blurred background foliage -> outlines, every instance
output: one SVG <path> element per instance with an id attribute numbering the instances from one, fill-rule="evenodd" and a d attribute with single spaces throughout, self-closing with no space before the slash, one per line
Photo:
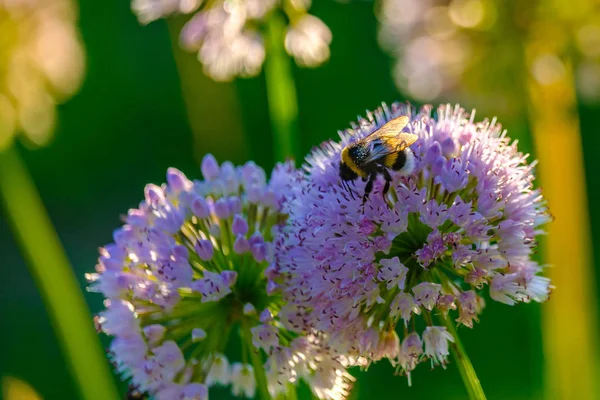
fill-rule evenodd
<path id="1" fill-rule="evenodd" d="M 84 274 L 94 269 L 98 246 L 110 242 L 112 230 L 119 225 L 119 216 L 139 203 L 146 182 L 162 183 L 168 166 L 178 167 L 191 177 L 199 177 L 199 159 L 209 151 L 219 159 L 241 163 L 251 158 L 267 169 L 274 163 L 265 76 L 218 84 L 203 75 L 195 56 L 178 49 L 177 35 L 183 20 L 159 21 L 140 27 L 126 2 L 79 1 L 79 26 L 86 55 L 87 74 L 79 92 L 59 108 L 54 137 L 46 147 L 33 149 L 28 141 L 20 141 L 15 145 L 32 176 L 70 260 L 81 289 L 85 288 Z M 410 99 L 408 95 L 397 91 L 391 71 L 395 61 L 379 47 L 378 24 L 372 1 L 342 2 L 315 0 L 310 12 L 325 21 L 333 33 L 330 61 L 318 69 L 293 68 L 298 102 L 299 142 L 301 155 L 325 139 L 332 138 L 366 109 L 374 109 L 380 102 Z M 548 361 L 561 362 L 542 345 L 543 328 L 550 329 L 567 355 L 579 336 L 568 318 L 587 319 L 596 330 L 598 293 L 594 292 L 580 303 L 558 303 L 562 324 L 541 324 L 541 307 L 535 304 L 510 307 L 491 301 L 474 330 L 461 329 L 462 338 L 489 399 L 520 399 L 565 398 L 562 392 L 546 392 Z M 44 399 L 77 399 L 77 389 L 60 349 L 41 297 L 10 230 L 5 211 L 0 216 L 0 266 L 6 277 L 0 281 L 0 369 L 6 399 L 35 398 L 36 391 Z M 600 211 L 593 205 L 600 203 L 600 176 L 594 154 L 600 146 L 598 104 L 572 101 L 569 113 L 580 116 L 581 136 L 569 136 L 570 141 L 583 148 L 583 160 L 565 157 L 564 143 L 536 131 L 535 141 L 547 141 L 545 160 L 564 173 L 543 178 L 559 191 L 583 161 L 585 184 L 581 200 L 582 220 L 591 227 L 591 234 L 581 229 L 579 233 L 587 251 L 600 248 Z M 391 368 L 385 361 L 360 374 L 354 398 L 462 399 L 467 396 L 455 367 L 430 371 L 420 367 L 413 375 L 413 387 L 408 387 L 404 377 L 391 377 Z M 522 116 L 527 110 L 517 118 L 499 116 L 512 137 L 520 138 L 522 152 L 534 152 L 532 134 L 536 122 Z M 521 75 L 504 90 L 523 94 L 532 88 L 526 85 L 527 71 L 507 69 L 503 72 Z M 581 244 L 565 240 L 554 245 L 562 261 L 574 258 Z M 599 287 L 597 261 L 592 269 L 582 271 L 581 278 L 592 287 Z M 101 296 L 84 293 L 93 314 L 101 309 Z M 570 264 L 554 266 L 563 270 L 557 291 L 569 284 Z M 479 97 L 461 94 L 462 106 L 477 109 Z M 511 40 L 525 48 L 529 36 L 511 31 Z M 598 360 L 594 345 L 590 347 L 589 360 Z M 534 109 L 544 111 L 543 96 Z M 34 393 L 18 397 L 18 390 Z M 228 398 L 224 390 L 217 398 Z M 599 397 L 589 392 L 590 399 Z"/>

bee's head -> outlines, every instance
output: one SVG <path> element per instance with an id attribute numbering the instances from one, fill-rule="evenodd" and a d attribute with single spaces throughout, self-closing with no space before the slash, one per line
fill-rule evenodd
<path id="1" fill-rule="evenodd" d="M 359 177 L 358 176 L 348 165 L 343 162 L 340 162 L 339 169 L 340 178 L 344 181 L 349 181 L 354 180 Z"/>

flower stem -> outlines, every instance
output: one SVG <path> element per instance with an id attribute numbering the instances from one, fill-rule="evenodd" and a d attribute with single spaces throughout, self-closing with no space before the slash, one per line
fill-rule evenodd
<path id="1" fill-rule="evenodd" d="M 249 326 L 246 321 L 242 321 L 242 334 L 243 340 L 248 348 L 254 371 L 254 375 L 256 380 L 259 393 L 262 400 L 271 400 L 271 397 L 268 388 L 264 366 L 258 350 L 252 343 L 252 334 Z"/>
<path id="2" fill-rule="evenodd" d="M 179 42 L 179 35 L 183 27 L 190 17 L 189 15 L 174 15 L 166 20 L 170 38 L 173 56 L 179 77 L 182 96 L 189 124 L 193 134 L 193 153 L 199 160 L 205 153 L 213 153 L 218 159 L 226 157 L 231 160 L 236 159 L 243 160 L 254 155 L 248 154 L 250 148 L 245 135 L 242 120 L 240 116 L 241 106 L 237 97 L 236 88 L 233 83 L 221 82 L 215 82 L 209 77 L 202 73 L 202 66 L 198 61 L 197 55 L 186 51 L 181 48 Z M 223 132 L 227 132 L 227 146 L 223 146 L 222 136 Z M 214 118 L 221 115 L 226 115 L 226 118 Z"/>
<path id="3" fill-rule="evenodd" d="M 14 235 L 25 258 L 29 269 L 37 284 L 49 313 L 55 331 L 79 390 L 82 399 L 89 400 L 119 399 L 105 356 L 102 351 L 96 334 L 93 329 L 92 318 L 60 242 L 34 185 L 16 149 L 10 147 L 0 152 L 0 198 L 3 200 L 7 216 L 11 224 Z"/>
<path id="4" fill-rule="evenodd" d="M 453 323 L 450 318 L 446 317 L 443 319 L 448 331 L 453 337 L 455 341 L 451 345 L 451 351 L 455 359 L 462 379 L 469 396 L 469 399 L 474 400 L 485 400 L 486 398 L 485 394 L 471 362 L 464 348 Z"/>
<path id="5" fill-rule="evenodd" d="M 295 87 L 290 58 L 286 52 L 284 46 L 285 24 L 283 20 L 283 16 L 273 12 L 268 21 L 268 31 L 266 45 L 266 53 L 265 72 L 269 111 L 274 138 L 274 151 L 275 161 L 282 161 L 288 157 L 293 157 L 298 160 L 300 155 L 298 149 L 298 129 L 297 125 L 298 111 Z"/>

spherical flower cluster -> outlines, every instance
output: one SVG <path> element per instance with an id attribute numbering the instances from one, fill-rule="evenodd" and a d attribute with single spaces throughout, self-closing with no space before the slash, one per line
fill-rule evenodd
<path id="1" fill-rule="evenodd" d="M 216 385 L 231 385 L 232 395 L 252 398 L 260 386 L 257 366 L 268 379 L 262 386 L 275 394 L 286 394 L 300 378 L 307 380 L 320 399 L 341 399 L 347 392 L 352 378 L 344 372 L 347 361 L 331 354 L 314 336 L 303 336 L 285 329 L 279 318 L 282 301 L 273 284 L 269 285 L 264 271 L 272 260 L 272 238 L 284 221 L 281 209 L 286 197 L 293 195 L 299 175 L 290 163 L 278 165 L 268 182 L 264 170 L 250 162 L 241 167 L 234 167 L 229 161 L 219 165 L 210 154 L 202 162 L 203 181 L 191 181 L 175 168 L 168 169 L 167 183 L 161 186 L 146 185 L 144 200 L 137 209 L 131 209 L 125 218 L 125 225 L 114 232 L 114 242 L 102 248 L 96 272 L 88 275 L 92 290 L 104 294 L 106 309 L 100 313 L 96 320 L 101 331 L 114 337 L 108 351 L 116 368 L 136 391 L 148 393 L 159 400 L 188 399 L 207 399 L 209 387 Z M 241 345 L 230 345 L 235 340 L 241 340 Z"/>
<path id="2" fill-rule="evenodd" d="M 237 76 L 245 77 L 257 75 L 260 71 L 265 58 L 265 48 L 263 34 L 266 30 L 265 23 L 276 13 L 284 13 L 291 24 L 285 34 L 285 47 L 288 53 L 295 58 L 299 65 L 307 67 L 315 67 L 329 59 L 329 45 L 331 41 L 331 31 L 321 20 L 307 13 L 311 0 L 237 0 L 233 1 L 223 0 L 202 3 L 198 0 L 133 0 L 132 7 L 140 22 L 145 24 L 157 19 L 176 13 L 189 13 L 196 12 L 183 28 L 180 37 L 181 46 L 187 50 L 197 52 L 199 61 L 203 64 L 205 73 L 217 81 L 228 81 Z"/>
<path id="3" fill-rule="evenodd" d="M 79 34 L 76 25 L 76 13 L 71 0 L 0 0 L 0 93 L 0 149 L 10 144 L 15 133 L 22 132 L 34 145 L 43 145 L 49 140 L 55 124 L 56 114 L 56 104 L 67 99 L 79 88 L 84 73 L 84 56 Z"/>
<path id="4" fill-rule="evenodd" d="M 327 141 L 307 156 L 306 173 L 299 195 L 285 205 L 289 218 L 286 226 L 275 240 L 275 260 L 270 268 L 272 281 L 279 285 L 286 301 L 283 322 L 292 329 L 296 325 L 320 335 L 335 351 L 373 361 L 386 358 L 408 375 L 423 360 L 430 359 L 433 365 L 447 363 L 449 343 L 455 340 L 446 327 L 452 320 L 471 328 L 485 305 L 481 294 L 487 286 L 491 299 L 510 305 L 522 302 L 547 300 L 550 288 L 549 279 L 539 275 L 541 268 L 531 258 L 541 226 L 550 219 L 545 202 L 539 190 L 533 188 L 533 164 L 526 164 L 526 155 L 521 154 L 495 121 L 474 122 L 474 113 L 467 113 L 458 106 L 443 105 L 433 114 L 430 105 L 417 110 L 404 103 L 378 109 L 341 134 L 341 143 Z M 365 206 L 361 206 L 365 183 L 358 180 L 347 192 L 340 179 L 340 151 L 352 141 L 365 137 L 391 119 L 403 115 L 411 117 L 406 130 L 419 137 L 411 147 L 415 160 L 414 170 L 407 176 L 392 172 L 393 181 L 388 194 L 382 195 L 384 179 L 379 177 Z"/>

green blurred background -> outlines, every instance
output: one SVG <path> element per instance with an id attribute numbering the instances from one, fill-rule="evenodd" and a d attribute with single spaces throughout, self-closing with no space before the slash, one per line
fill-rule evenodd
<path id="1" fill-rule="evenodd" d="M 32 150 L 21 144 L 16 145 L 37 186 L 74 269 L 82 291 L 86 285 L 84 274 L 94 269 L 98 247 L 111 241 L 112 230 L 120 225 L 119 216 L 140 202 L 146 182 L 163 183 L 167 167 L 174 166 L 195 178 L 200 176 L 198 164 L 203 154 L 211 151 L 218 159 L 241 163 L 250 158 L 267 168 L 274 164 L 264 76 L 219 85 L 204 77 L 195 58 L 170 44 L 174 28 L 162 20 L 140 27 L 126 1 L 103 2 L 84 0 L 80 2 L 80 27 L 87 55 L 87 74 L 82 88 L 70 101 L 59 107 L 59 125 L 49 146 Z M 294 69 L 298 96 L 302 154 L 345 127 L 367 109 L 374 109 L 380 102 L 407 99 L 395 87 L 390 72 L 391 60 L 377 44 L 377 23 L 371 1 L 346 3 L 315 0 L 311 12 L 326 22 L 333 33 L 330 61 L 318 69 Z M 0 375 L 18 377 L 31 385 L 44 399 L 77 399 L 76 387 L 67 369 L 43 302 L 15 242 L 4 213 L 0 215 L 0 265 L 4 278 L 0 280 Z M 473 330 L 461 329 L 463 340 L 489 399 L 537 399 L 543 397 L 545 359 L 542 345 L 541 308 L 537 303 L 510 307 L 490 301 L 480 321 Z M 356 398 L 462 399 L 467 397 L 456 368 L 430 370 L 424 365 L 415 371 L 411 388 L 403 377 L 393 377 L 386 361 L 359 375 Z M 579 106 L 593 248 L 598 248 L 600 237 L 600 211 L 593 206 L 600 202 L 600 174 L 595 158 L 600 145 L 598 108 Z M 506 121 L 504 125 L 512 136 L 521 137 L 523 152 L 533 152 L 526 121 Z M 86 300 L 94 314 L 102 308 L 102 296 L 85 292 Z M 555 163 L 561 164 L 561 148 L 556 148 Z M 579 304 L 594 311 L 597 304 Z M 597 273 L 592 279 L 598 288 Z"/>

